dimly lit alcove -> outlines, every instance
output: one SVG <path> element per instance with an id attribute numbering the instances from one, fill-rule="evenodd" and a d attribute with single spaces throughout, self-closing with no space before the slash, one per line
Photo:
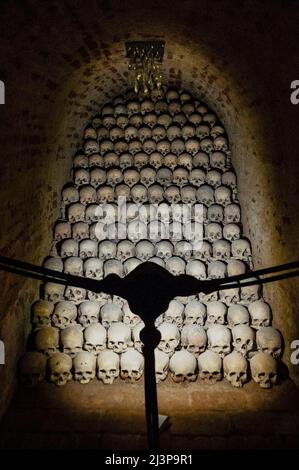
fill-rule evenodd
<path id="1" fill-rule="evenodd" d="M 237 173 L 244 232 L 251 242 L 255 267 L 264 267 L 295 260 L 298 256 L 298 170 L 296 150 L 299 144 L 297 125 L 299 108 L 290 103 L 290 84 L 298 72 L 297 26 L 299 13 L 295 2 L 281 2 L 201 1 L 144 2 L 54 1 L 42 3 L 32 0 L 17 5 L 11 1 L 3 2 L 0 12 L 2 21 L 0 78 L 6 85 L 6 104 L 1 107 L 1 254 L 40 264 L 49 252 L 54 222 L 59 218 L 61 189 L 70 176 L 72 157 L 81 144 L 83 130 L 92 116 L 100 110 L 102 105 L 129 88 L 129 78 L 124 45 L 127 40 L 163 39 L 166 43 L 163 71 L 163 84 L 188 90 L 209 105 L 223 122 L 230 141 L 232 162 Z M 1 432 L 1 447 L 70 447 L 145 448 L 142 382 L 135 385 L 119 384 L 109 396 L 105 387 L 92 383 L 83 394 L 79 383 L 60 389 L 43 385 L 34 391 L 17 388 L 17 362 L 24 350 L 30 327 L 30 305 L 38 297 L 38 282 L 1 274 L 2 284 L 0 323 L 0 338 L 5 343 L 5 365 L 0 365 L 0 414 L 4 416 Z M 291 342 L 298 338 L 299 330 L 297 316 L 298 280 L 287 280 L 265 287 L 265 296 L 273 308 L 276 327 L 281 331 L 285 340 L 284 362 L 289 367 L 290 379 L 272 390 L 261 391 L 252 383 L 240 390 L 234 390 L 221 383 L 217 389 L 177 387 L 167 382 L 159 387 L 160 413 L 170 416 L 173 425 L 162 436 L 162 446 L 175 449 L 252 448 L 291 448 L 298 445 L 298 367 L 290 362 Z"/>

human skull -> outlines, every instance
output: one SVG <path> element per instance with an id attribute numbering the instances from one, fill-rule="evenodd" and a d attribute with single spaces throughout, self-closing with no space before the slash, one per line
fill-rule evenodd
<path id="1" fill-rule="evenodd" d="M 152 139 L 146 139 L 143 144 L 142 147 L 143 151 L 148 155 L 152 154 L 156 149 L 156 142 Z"/>
<path id="2" fill-rule="evenodd" d="M 197 259 L 204 261 L 208 261 L 211 259 L 212 255 L 212 247 L 211 243 L 205 240 L 201 242 L 201 244 L 194 252 L 194 258 Z"/>
<path id="3" fill-rule="evenodd" d="M 73 159 L 73 165 L 74 169 L 83 168 L 88 168 L 89 159 L 86 155 L 82 154 L 80 152 L 76 154 Z"/>
<path id="4" fill-rule="evenodd" d="M 247 308 L 242 305 L 237 304 L 239 305 L 231 305 L 228 310 L 228 314 L 227 318 L 229 327 L 232 328 L 239 325 L 245 325 L 249 326 L 250 320 L 249 314 Z"/>
<path id="5" fill-rule="evenodd" d="M 165 198 L 169 204 L 176 204 L 181 200 L 180 191 L 178 187 L 176 186 L 170 186 L 166 188 L 164 193 L 165 197 Z"/>
<path id="6" fill-rule="evenodd" d="M 171 185 L 172 180 L 173 176 L 172 172 L 169 168 L 165 167 L 160 167 L 162 168 L 159 168 L 156 175 L 156 179 L 158 183 L 162 186 L 167 187 Z"/>
<path id="7" fill-rule="evenodd" d="M 129 153 L 133 156 L 134 156 L 139 152 L 141 152 L 142 148 L 142 142 L 137 139 L 133 139 L 129 144 L 129 149 L 128 147 Z"/>
<path id="8" fill-rule="evenodd" d="M 219 151 L 226 152 L 228 151 L 228 142 L 225 136 L 219 136 L 214 139 L 214 145 L 215 151 Z"/>
<path id="9" fill-rule="evenodd" d="M 205 331 L 203 327 L 198 325 L 190 324 L 186 325 L 182 328 L 181 335 L 181 346 L 196 357 L 205 351 L 207 343 L 207 336 Z"/>
<path id="10" fill-rule="evenodd" d="M 206 383 L 212 385 L 221 380 L 222 378 L 222 360 L 220 356 L 216 353 L 212 351 L 208 350 L 203 353 L 199 355 L 198 360 L 199 378 Z"/>
<path id="11" fill-rule="evenodd" d="M 181 188 L 181 199 L 184 204 L 195 204 L 197 200 L 197 192 L 196 187 L 190 185 L 186 185 Z"/>
<path id="12" fill-rule="evenodd" d="M 94 354 L 96 356 L 100 354 L 100 352 L 104 350 L 106 346 L 106 338 L 107 334 L 106 330 L 102 324 L 98 323 L 93 323 L 84 329 L 84 344 L 83 348 L 90 353 Z"/>
<path id="13" fill-rule="evenodd" d="M 240 289 L 238 288 L 228 288 L 226 289 L 221 289 L 219 293 L 220 295 L 220 300 L 226 304 L 226 305 L 230 306 L 231 304 L 235 304 L 240 301 Z"/>
<path id="14" fill-rule="evenodd" d="M 180 339 L 180 335 L 179 330 L 176 324 L 172 324 L 163 322 L 160 326 L 159 324 L 158 329 L 161 335 L 161 339 L 158 345 L 158 349 L 159 349 L 164 352 L 170 356 L 174 353 L 175 349 L 178 347 Z"/>
<path id="15" fill-rule="evenodd" d="M 83 269 L 85 277 L 93 279 L 101 280 L 103 277 L 103 262 L 101 259 L 95 258 L 89 258 L 84 261 Z"/>
<path id="16" fill-rule="evenodd" d="M 195 123 L 190 122 L 188 123 L 183 125 L 182 130 L 182 137 L 186 142 L 188 139 L 192 139 L 196 134 L 196 128 L 194 124 Z"/>
<path id="17" fill-rule="evenodd" d="M 214 242 L 222 239 L 222 227 L 220 223 L 214 222 L 210 222 L 212 223 L 208 223 L 205 227 L 205 235 L 209 242 Z"/>
<path id="18" fill-rule="evenodd" d="M 206 175 L 204 171 L 199 168 L 194 168 L 196 169 L 191 170 L 189 174 L 189 181 L 193 186 L 198 187 L 199 187 L 205 183 L 205 181 Z"/>
<path id="19" fill-rule="evenodd" d="M 209 138 L 204 138 L 204 139 L 200 141 L 200 150 L 208 154 L 212 153 L 214 148 L 213 141 Z"/>
<path id="20" fill-rule="evenodd" d="M 114 142 L 120 139 L 124 138 L 125 134 L 123 130 L 117 126 L 110 128 L 109 136 L 111 141 Z"/>
<path id="21" fill-rule="evenodd" d="M 264 353 L 270 354 L 274 358 L 279 358 L 282 353 L 282 339 L 281 335 L 279 331 L 269 326 L 261 327 L 257 330 L 256 335 L 256 342 L 258 350 Z"/>
<path id="22" fill-rule="evenodd" d="M 164 195 L 163 187 L 158 184 L 154 184 L 148 187 L 148 199 L 151 205 L 152 204 L 158 204 L 163 201 Z"/>
<path id="23" fill-rule="evenodd" d="M 160 350 L 156 348 L 154 353 L 155 355 L 155 367 L 156 383 L 160 383 L 160 382 L 165 380 L 168 374 L 169 368 L 169 357 L 167 354 Z"/>
<path id="24" fill-rule="evenodd" d="M 215 259 L 222 260 L 227 260 L 230 256 L 231 244 L 226 240 L 222 239 L 214 241 L 213 244 L 213 256 Z"/>
<path id="25" fill-rule="evenodd" d="M 214 169 L 207 172 L 206 177 L 206 182 L 211 186 L 216 189 L 216 188 L 220 187 L 222 182 L 221 177 L 221 172 L 217 170 Z"/>
<path id="26" fill-rule="evenodd" d="M 61 245 L 61 258 L 76 257 L 79 255 L 79 246 L 78 241 L 74 240 L 70 238 L 63 241 Z"/>
<path id="27" fill-rule="evenodd" d="M 114 200 L 115 195 L 114 194 L 114 188 L 106 185 L 101 185 L 97 190 L 97 199 L 99 203 L 100 204 L 104 204 L 113 202 Z"/>
<path id="28" fill-rule="evenodd" d="M 244 274 L 246 271 L 246 265 L 243 261 L 231 259 L 232 260 L 228 260 L 227 265 L 227 270 L 228 276 L 232 276 Z"/>
<path id="29" fill-rule="evenodd" d="M 255 347 L 255 331 L 249 326 L 244 324 L 240 324 L 232 328 L 233 344 L 234 349 L 245 357 L 248 357 Z"/>
<path id="30" fill-rule="evenodd" d="M 175 245 L 173 253 L 174 255 L 182 258 L 186 260 L 184 261 L 189 261 L 192 255 L 192 245 L 190 242 L 183 240 L 179 241 L 175 244 Z"/>
<path id="31" fill-rule="evenodd" d="M 184 324 L 187 325 L 196 325 L 203 326 L 205 321 L 206 315 L 206 308 L 204 304 L 199 301 L 195 299 L 193 300 L 192 300 L 186 305 L 185 310 L 185 315 Z"/>
<path id="32" fill-rule="evenodd" d="M 118 203 L 119 205 L 121 204 L 121 200 L 129 200 L 130 198 L 130 188 L 125 184 L 120 184 L 115 187 L 115 199 Z"/>
<path id="33" fill-rule="evenodd" d="M 229 329 L 224 325 L 214 324 L 208 328 L 207 332 L 208 340 L 208 346 L 210 350 L 217 353 L 222 358 L 231 352 L 231 333 Z"/>
<path id="34" fill-rule="evenodd" d="M 44 290 L 44 300 L 49 301 L 55 303 L 61 300 L 64 298 L 65 286 L 63 285 L 58 284 L 50 282 L 48 282 L 43 285 Z"/>
<path id="35" fill-rule="evenodd" d="M 121 354 L 120 359 L 120 377 L 128 383 L 132 383 L 138 381 L 141 377 L 143 372 L 144 366 L 144 359 L 143 355 L 134 349 L 130 348 Z"/>
<path id="36" fill-rule="evenodd" d="M 65 297 L 68 301 L 72 301 L 75 304 L 77 304 L 84 300 L 86 296 L 86 291 L 85 289 L 73 286 L 67 286 L 65 292 Z"/>
<path id="37" fill-rule="evenodd" d="M 164 314 L 164 322 L 167 323 L 175 324 L 180 328 L 182 327 L 183 323 L 183 319 L 184 305 L 180 302 L 176 300 L 171 300 L 168 307 Z"/>
<path id="38" fill-rule="evenodd" d="M 43 264 L 43 267 L 47 269 L 62 272 L 63 270 L 63 261 L 59 258 L 53 257 L 49 257 L 51 258 L 47 258 Z"/>
<path id="39" fill-rule="evenodd" d="M 165 156 L 169 153 L 171 152 L 171 145 L 169 141 L 165 139 L 158 141 L 156 147 L 157 152 L 163 156 Z M 174 151 L 173 153 L 175 153 Z"/>
<path id="40" fill-rule="evenodd" d="M 158 169 L 162 166 L 163 162 L 163 159 L 161 154 L 157 152 L 153 152 L 149 157 L 149 165 L 150 165 L 155 169 L 157 170 Z"/>
<path id="41" fill-rule="evenodd" d="M 227 273 L 226 266 L 226 264 L 222 261 L 214 261 L 208 264 L 208 278 L 211 279 L 220 279 L 225 277 Z"/>
<path id="42" fill-rule="evenodd" d="M 131 190 L 131 196 L 134 203 L 138 204 L 142 204 L 146 202 L 148 197 L 148 191 L 146 187 L 141 184 L 137 184 L 133 186 Z"/>
<path id="43" fill-rule="evenodd" d="M 77 169 L 76 169 L 74 173 L 74 181 L 75 185 L 77 188 L 83 185 L 88 184 L 89 184 L 90 179 L 90 175 L 88 170 L 81 168 Z"/>
<path id="44" fill-rule="evenodd" d="M 96 372 L 96 359 L 94 355 L 86 351 L 82 351 L 77 353 L 73 360 L 74 375 L 74 380 L 78 381 L 82 384 L 86 384 L 95 378 Z"/>
<path id="45" fill-rule="evenodd" d="M 223 222 L 223 218 L 224 216 L 223 212 L 223 208 L 221 205 L 217 204 L 213 204 L 208 208 L 207 212 L 207 216 L 209 221 L 214 222 Z"/>
<path id="46" fill-rule="evenodd" d="M 64 272 L 65 274 L 69 274 L 75 276 L 82 276 L 83 274 L 83 261 L 80 257 L 74 256 L 75 257 L 70 257 L 64 260 Z"/>
<path id="47" fill-rule="evenodd" d="M 26 352 L 20 360 L 19 366 L 19 370 L 20 382 L 27 387 L 35 387 L 39 383 L 43 381 L 45 377 L 46 373 L 46 369 L 47 359 L 45 355 L 40 352 L 35 351 L 31 352 Z"/>
<path id="48" fill-rule="evenodd" d="M 53 383 L 58 386 L 62 386 L 72 379 L 72 360 L 70 356 L 61 352 L 57 352 L 50 357 L 48 361 L 49 377 L 49 381 Z"/>
<path id="49" fill-rule="evenodd" d="M 222 176 L 222 183 L 223 185 L 231 188 L 232 189 L 236 189 L 237 187 L 237 178 L 235 172 L 231 170 L 227 171 L 225 171 Z"/>
<path id="50" fill-rule="evenodd" d="M 212 301 L 207 303 L 207 326 L 210 326 L 214 324 L 223 325 L 226 323 L 227 306 L 223 303 L 220 301 Z"/>
<path id="51" fill-rule="evenodd" d="M 37 328 L 50 325 L 52 316 L 54 309 L 54 303 L 46 300 L 39 300 L 32 305 L 32 317 L 31 315 L 32 323 L 36 329 Z"/>
<path id="52" fill-rule="evenodd" d="M 117 323 L 122 321 L 123 315 L 122 309 L 120 305 L 115 303 L 107 303 L 102 306 L 100 310 L 101 322 L 103 326 L 107 329 L 113 324 L 117 324 Z"/>
<path id="53" fill-rule="evenodd" d="M 181 130 L 180 126 L 175 124 L 171 124 L 167 129 L 167 130 L 166 134 L 168 139 L 170 142 L 177 138 L 180 138 L 181 136 Z"/>
<path id="54" fill-rule="evenodd" d="M 224 357 L 223 361 L 224 377 L 230 382 L 232 386 L 239 388 L 243 386 L 243 385 L 247 380 L 247 374 L 248 364 L 245 358 L 237 351 L 233 351 L 233 352 Z"/>
<path id="55" fill-rule="evenodd" d="M 76 305 L 69 301 L 61 301 L 56 304 L 52 317 L 52 323 L 55 327 L 59 329 L 63 329 L 75 323 L 77 315 L 77 310 Z"/>
<path id="56" fill-rule="evenodd" d="M 248 278 L 243 281 L 243 280 L 240 281 L 241 287 L 241 302 L 245 304 L 246 305 L 256 301 L 260 298 L 261 294 L 261 285 L 257 284 L 258 280 L 257 278 Z M 244 284 L 249 282 L 256 282 L 256 283 L 252 285 L 242 286 Z M 266 307 L 258 308 L 260 312 L 268 310 Z M 257 311 L 255 306 L 254 305 L 254 310 L 256 310 Z M 269 326 L 267 325 L 259 325 L 262 326 Z M 268 319 L 268 315 L 267 313 L 267 317 Z M 258 321 L 257 324 L 259 323 Z"/>
<path id="57" fill-rule="evenodd" d="M 60 334 L 60 338 L 62 346 L 63 353 L 67 354 L 73 358 L 76 354 L 82 350 L 83 346 L 83 333 L 81 328 L 77 325 L 71 326 L 62 330 Z"/>
<path id="58" fill-rule="evenodd" d="M 185 152 L 185 143 L 183 139 L 175 139 L 171 142 L 171 146 L 170 148 L 172 153 L 173 153 L 178 156 Z M 168 151 L 167 153 L 169 153 Z"/>
<path id="59" fill-rule="evenodd" d="M 91 168 L 100 167 L 104 167 L 104 159 L 102 155 L 98 154 L 93 154 L 88 157 L 88 163 L 90 170 Z"/>
<path id="60" fill-rule="evenodd" d="M 156 256 L 166 261 L 168 259 L 173 256 L 173 244 L 168 240 L 160 240 L 156 245 Z"/>
<path id="61" fill-rule="evenodd" d="M 96 139 L 86 139 L 84 143 L 84 151 L 87 156 L 91 154 L 99 152 L 100 148 L 98 143 Z"/>
<path id="62" fill-rule="evenodd" d="M 215 199 L 214 193 L 214 189 L 210 186 L 206 184 L 199 187 L 197 193 L 198 202 L 199 202 L 206 205 L 208 207 L 214 203 Z"/>
<path id="63" fill-rule="evenodd" d="M 96 190 L 93 186 L 89 185 L 87 185 L 82 187 L 81 187 L 79 192 L 80 202 L 81 204 L 85 206 L 92 203 L 95 203 L 97 199 L 97 195 Z"/>
<path id="64" fill-rule="evenodd" d="M 140 221 L 141 220 L 134 220 L 128 223 L 127 236 L 131 243 L 136 243 L 143 239 L 147 238 L 147 227 L 145 223 Z"/>
<path id="65" fill-rule="evenodd" d="M 140 175 L 138 174 L 138 179 L 140 177 L 140 181 L 144 186 L 148 188 L 150 185 L 154 184 L 154 183 L 156 179 L 156 172 L 154 168 L 150 167 L 143 167 L 140 171 Z"/>
<path id="66" fill-rule="evenodd" d="M 112 259 L 116 257 L 117 247 L 116 242 L 109 240 L 104 240 L 99 243 L 99 259 L 103 261 L 107 260 L 108 259 Z"/>
<path id="67" fill-rule="evenodd" d="M 147 139 L 151 139 L 152 133 L 151 129 L 147 126 L 144 125 L 140 127 L 138 131 L 138 137 L 143 144 Z"/>
<path id="68" fill-rule="evenodd" d="M 106 127 L 102 126 L 99 126 L 97 130 L 97 137 L 99 141 L 105 140 L 109 138 L 109 131 Z"/>
<path id="69" fill-rule="evenodd" d="M 144 124 L 151 128 L 152 129 L 154 128 L 157 122 L 157 116 L 154 112 L 150 112 L 146 114 L 143 119 Z"/>
<path id="70" fill-rule="evenodd" d="M 123 180 L 123 175 L 120 169 L 118 168 L 112 168 L 107 171 L 107 184 L 112 186 L 113 188 Z"/>
<path id="71" fill-rule="evenodd" d="M 113 384 L 114 380 L 119 376 L 119 364 L 120 362 L 119 355 L 114 352 L 107 349 L 100 352 L 97 359 L 97 363 L 98 371 L 97 375 L 98 379 L 102 381 L 104 384 Z"/>
<path id="72" fill-rule="evenodd" d="M 174 353 L 170 359 L 169 364 L 169 368 L 171 375 L 172 380 L 177 383 L 181 383 L 185 381 L 190 382 L 194 382 L 197 377 L 197 362 L 195 357 L 188 351 L 183 349 Z"/>
<path id="73" fill-rule="evenodd" d="M 67 222 L 60 222 L 55 225 L 54 234 L 54 240 L 58 242 L 68 238 L 71 238 L 71 224 Z"/>
<path id="74" fill-rule="evenodd" d="M 190 139 L 186 140 L 185 145 L 186 152 L 187 152 L 194 157 L 200 150 L 200 143 L 198 139 L 196 138 L 188 138 Z M 187 168 L 190 169 L 192 168 Z"/>
<path id="75" fill-rule="evenodd" d="M 209 156 L 204 152 L 198 152 L 193 158 L 193 166 L 196 168 L 200 168 L 207 171 L 209 168 Z"/>
<path id="76" fill-rule="evenodd" d="M 238 204 L 232 203 L 227 205 L 224 208 L 224 221 L 226 224 L 233 223 L 239 223 L 241 220 L 240 206 Z"/>
<path id="77" fill-rule="evenodd" d="M 172 256 L 166 260 L 166 269 L 172 274 L 176 276 L 180 275 L 185 274 L 186 263 L 185 262 L 183 259 L 177 256 Z"/>
<path id="78" fill-rule="evenodd" d="M 158 125 L 158 124 L 154 126 L 152 130 L 152 139 L 156 142 L 158 142 L 166 138 L 166 130 L 162 125 Z"/>
<path id="79" fill-rule="evenodd" d="M 214 125 L 211 129 L 211 132 L 210 132 L 213 139 L 215 139 L 215 138 L 224 134 L 225 134 L 225 131 L 223 127 L 219 125 L 215 126 Z"/>
<path id="80" fill-rule="evenodd" d="M 151 257 L 155 255 L 155 246 L 148 240 L 140 240 L 136 245 L 136 257 L 142 261 L 144 262 L 149 260 Z"/>
<path id="81" fill-rule="evenodd" d="M 271 309 L 269 304 L 262 300 L 256 300 L 254 301 L 248 305 L 248 309 L 250 314 L 251 320 L 251 326 L 257 330 L 261 328 L 262 327 L 269 327 L 271 323 L 272 314 L 271 313 Z"/>
<path id="82" fill-rule="evenodd" d="M 231 224 L 224 225 L 223 230 L 223 237 L 227 240 L 231 241 L 231 242 L 235 240 L 239 240 L 241 236 L 241 229 L 239 225 L 233 223 L 229 223 Z"/>
<path id="83" fill-rule="evenodd" d="M 76 202 L 78 203 L 73 203 L 68 206 L 68 209 L 67 214 L 69 222 L 74 223 L 81 221 L 84 222 L 85 218 L 85 205 L 81 204 L 83 203 Z"/>
<path id="84" fill-rule="evenodd" d="M 189 260 L 186 265 L 186 274 L 187 274 L 194 277 L 199 280 L 205 280 L 206 278 L 206 267 L 204 263 L 202 261 L 198 260 Z"/>
<path id="85" fill-rule="evenodd" d="M 78 202 L 79 198 L 79 193 L 78 189 L 73 186 L 66 186 L 62 191 L 62 202 L 65 204 L 70 204 L 76 202 Z"/>
<path id="86" fill-rule="evenodd" d="M 226 165 L 226 154 L 222 152 L 218 151 L 219 152 L 214 152 L 210 154 L 210 166 L 213 168 L 215 168 L 223 171 L 225 169 Z"/>
<path id="87" fill-rule="evenodd" d="M 122 170 L 126 170 L 125 169 L 130 167 L 133 166 L 134 160 L 133 161 L 133 156 L 128 153 L 123 153 L 119 158 L 119 165 Z"/>
<path id="88" fill-rule="evenodd" d="M 231 203 L 231 189 L 225 186 L 220 186 L 215 189 L 215 202 L 223 206 L 226 206 Z"/>
<path id="89" fill-rule="evenodd" d="M 120 322 L 115 322 L 117 323 L 112 323 L 108 330 L 108 349 L 112 349 L 116 353 L 120 354 L 126 351 L 128 347 L 132 347 L 131 334 L 131 328 L 127 325 Z"/>
<path id="90" fill-rule="evenodd" d="M 127 259 L 135 256 L 135 246 L 131 240 L 122 240 L 118 242 L 117 249 L 116 257 L 121 261 L 125 261 Z"/>
<path id="91" fill-rule="evenodd" d="M 278 380 L 277 371 L 277 363 L 275 359 L 269 354 L 263 352 L 259 352 L 253 356 L 250 361 L 250 366 L 252 378 L 259 384 L 261 388 L 271 388 L 273 384 L 276 384 Z"/>
<path id="92" fill-rule="evenodd" d="M 98 253 L 98 245 L 97 241 L 88 239 L 85 239 L 80 242 L 79 254 L 81 259 L 85 260 L 84 259 L 93 257 L 97 257 Z"/>
<path id="93" fill-rule="evenodd" d="M 113 151 L 112 150 L 114 149 L 109 146 L 109 152 L 108 149 L 108 145 L 106 149 L 105 147 L 104 156 L 104 165 L 105 169 L 108 169 L 113 167 L 117 167 L 119 164 L 119 158 L 117 154 Z M 106 142 L 103 142 L 101 145 L 101 149 L 105 146 Z M 109 144 L 111 143 L 109 140 Z"/>
<path id="94" fill-rule="evenodd" d="M 173 176 L 172 180 L 174 184 L 180 187 L 184 186 L 184 185 L 188 184 L 188 177 L 189 175 L 187 170 L 186 169 L 186 168 L 181 167 L 177 167 L 173 172 Z"/>
<path id="95" fill-rule="evenodd" d="M 90 325 L 98 322 L 99 318 L 100 306 L 96 303 L 92 301 L 88 300 L 86 300 L 81 303 L 78 308 L 78 319 L 80 324 L 85 328 Z"/>
<path id="96" fill-rule="evenodd" d="M 89 238 L 89 227 L 87 223 L 81 222 L 76 222 L 76 223 L 72 225 L 72 238 L 77 241 L 83 240 L 84 239 Z"/>
<path id="97" fill-rule="evenodd" d="M 41 353 L 42 353 L 47 357 L 49 357 L 55 353 L 59 351 L 59 332 L 56 328 L 49 326 L 44 326 L 37 330 L 34 340 L 36 350 Z"/>

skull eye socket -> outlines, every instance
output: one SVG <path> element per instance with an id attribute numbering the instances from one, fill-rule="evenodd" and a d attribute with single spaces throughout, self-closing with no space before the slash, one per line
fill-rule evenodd
<path id="1" fill-rule="evenodd" d="M 265 377 L 265 373 L 263 372 L 262 372 L 258 374 L 258 378 L 264 378 Z"/>

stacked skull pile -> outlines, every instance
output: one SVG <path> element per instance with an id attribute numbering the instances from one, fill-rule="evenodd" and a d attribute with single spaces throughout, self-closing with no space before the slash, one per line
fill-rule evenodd
<path id="1" fill-rule="evenodd" d="M 236 175 L 231 165 L 228 141 L 223 127 L 213 112 L 185 91 L 155 89 L 150 98 L 140 100 L 131 91 L 103 107 L 100 114 L 94 117 L 84 131 L 82 148 L 73 158 L 73 181 L 63 187 L 61 217 L 54 227 L 54 241 L 50 256 L 45 260 L 44 267 L 70 274 L 99 280 L 111 273 L 125 276 L 139 264 L 146 261 L 158 263 L 175 275 L 186 273 L 202 280 L 241 274 L 252 268 L 251 248 L 248 240 L 242 236 L 241 213 L 238 198 Z M 167 311 L 155 321 L 162 338 L 155 352 L 157 383 L 165 379 L 169 372 L 175 382 L 202 380 L 212 384 L 225 377 L 233 386 L 240 387 L 251 377 L 266 389 L 277 382 L 277 361 L 282 353 L 282 337 L 271 325 L 271 308 L 263 298 L 261 286 L 253 285 L 185 298 L 171 300 Z M 20 369 L 21 379 L 30 386 L 46 378 L 58 385 L 63 385 L 73 378 L 81 383 L 87 383 L 96 377 L 106 383 L 112 383 L 116 377 L 132 382 L 141 378 L 144 362 L 139 334 L 143 326 L 141 319 L 131 311 L 126 301 L 118 297 L 90 292 L 80 288 L 46 283 L 43 287 L 43 297 L 32 305 L 32 349 L 21 358 Z M 185 206 L 189 209 L 189 225 L 181 218 Z M 203 230 L 203 243 L 194 244 L 195 236 Z M 200 204 L 201 210 L 199 220 L 193 209 Z"/>

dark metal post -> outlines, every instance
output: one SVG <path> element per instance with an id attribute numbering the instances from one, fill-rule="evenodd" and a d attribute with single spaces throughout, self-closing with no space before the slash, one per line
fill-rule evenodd
<path id="1" fill-rule="evenodd" d="M 150 323 L 141 331 L 140 336 L 141 340 L 143 343 L 143 352 L 145 361 L 144 370 L 144 380 L 145 400 L 146 416 L 147 430 L 149 449 L 154 450 L 159 450 L 159 434 L 158 413 L 157 392 L 155 370 L 155 356 L 154 351 L 160 340 L 160 332 Z"/>

